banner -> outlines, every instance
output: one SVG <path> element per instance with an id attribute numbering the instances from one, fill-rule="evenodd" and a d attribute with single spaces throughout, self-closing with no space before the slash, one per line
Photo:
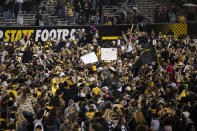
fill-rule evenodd
<path id="1" fill-rule="evenodd" d="M 196 30 L 197 24 L 175 23 L 173 24 L 158 24 L 138 25 L 114 25 L 94 26 L 52 26 L 46 27 L 48 26 L 34 27 L 0 27 L 0 41 L 9 42 L 19 41 L 22 37 L 24 35 L 28 35 L 32 41 L 36 42 L 40 42 L 47 41 L 50 36 L 52 40 L 53 39 L 57 38 L 65 40 L 68 36 L 70 38 L 74 36 L 76 31 L 81 31 L 86 33 L 87 34 L 92 34 L 89 32 L 93 31 L 98 30 L 99 36 L 104 39 L 102 40 L 108 39 L 112 40 L 117 39 L 121 39 L 122 33 L 127 33 L 127 31 L 131 31 L 133 32 L 138 27 L 140 31 L 144 31 L 150 33 L 153 31 L 157 34 L 161 31 L 163 35 L 172 34 L 177 37 L 184 35 L 193 35 L 193 36 L 197 35 L 197 31 Z"/>
<path id="2" fill-rule="evenodd" d="M 121 31 L 125 31 L 126 33 L 127 28 L 128 28 L 132 27 L 130 25 L 126 25 L 122 26 L 118 25 L 119 26 L 63 26 L 45 27 L 46 26 L 40 27 L 0 27 L 0 40 L 1 40 L 5 42 L 16 42 L 20 40 L 24 35 L 26 35 L 30 36 L 30 39 L 35 42 L 41 42 L 46 41 L 50 38 L 53 39 L 57 38 L 65 40 L 68 36 L 70 38 L 74 36 L 76 31 L 80 31 L 85 32 L 90 35 L 90 31 L 94 31 L 98 29 L 99 35 L 100 37 L 107 36 L 121 36 Z"/>
<path id="3" fill-rule="evenodd" d="M 148 47 L 143 51 L 139 59 L 135 62 L 131 68 L 132 76 L 133 78 L 133 76 L 136 77 L 141 69 L 143 65 L 150 64 L 153 62 L 156 62 L 157 60 L 157 56 L 156 51 L 154 47 L 152 42 L 150 42 L 149 44 L 148 42 Z"/>
<path id="4" fill-rule="evenodd" d="M 93 53 L 90 53 L 81 57 L 81 59 L 84 63 L 85 64 L 91 64 L 99 61 L 98 60 L 98 59 L 95 53 L 96 52 L 91 52 Z"/>
<path id="5" fill-rule="evenodd" d="M 117 58 L 117 48 L 101 48 L 101 60 L 116 60 Z"/>
<path id="6" fill-rule="evenodd" d="M 24 35 L 28 35 L 32 41 L 36 42 L 47 41 L 49 38 L 54 39 L 58 38 L 61 39 L 65 40 L 67 36 L 68 38 L 73 37 L 74 33 L 79 30 L 80 31 L 84 32 L 90 28 L 86 27 L 82 27 L 84 26 L 75 27 L 69 26 L 67 27 L 23 27 L 20 28 L 16 27 L 8 27 L 0 28 L 0 40 L 4 41 L 5 42 L 16 42 L 20 40 Z"/>

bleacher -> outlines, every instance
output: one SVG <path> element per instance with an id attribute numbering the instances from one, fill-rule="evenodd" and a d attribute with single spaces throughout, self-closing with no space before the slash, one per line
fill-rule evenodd
<path id="1" fill-rule="evenodd" d="M 131 12 L 133 11 L 133 7 L 136 7 L 138 12 L 144 16 L 144 22 L 148 22 L 152 23 L 154 20 L 154 10 L 156 6 L 156 5 L 154 2 L 154 0 L 136 0 L 136 5 L 133 5 L 130 3 L 127 4 L 128 10 L 126 11 Z M 58 25 L 62 26 L 63 25 L 68 25 L 68 18 L 67 18 L 68 14 L 68 10 L 65 10 L 65 18 L 67 19 L 60 18 L 55 14 L 55 8 L 57 4 L 57 0 L 54 0 L 53 3 L 48 2 L 48 0 L 42 0 L 41 5 L 39 5 L 39 10 L 41 10 L 41 14 L 43 15 L 47 13 L 49 14 L 50 18 L 53 18 L 58 20 Z M 119 3 L 116 5 L 105 5 L 103 8 L 104 16 L 108 16 L 117 17 L 119 12 L 121 12 L 123 3 Z M 22 13 L 22 15 L 24 19 L 24 26 L 31 26 L 35 25 L 36 20 L 35 16 L 37 15 L 35 13 L 27 14 Z M 4 13 L 0 14 L 0 26 L 17 26 L 17 18 L 13 19 L 8 19 L 8 20 L 6 23 L 4 20 L 3 14 Z M 74 19 L 74 23 L 75 25 L 75 21 Z M 129 15 L 128 12 L 127 15 Z M 132 24 L 132 21 L 131 22 Z"/>

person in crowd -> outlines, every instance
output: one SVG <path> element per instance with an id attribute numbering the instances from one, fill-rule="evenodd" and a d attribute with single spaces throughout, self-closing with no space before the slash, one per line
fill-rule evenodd
<path id="1" fill-rule="evenodd" d="M 161 18 L 160 5 L 157 5 L 155 9 L 154 8 L 154 12 L 155 16 L 154 14 L 155 18 L 155 23 L 160 23 L 161 22 Z"/>
<path id="2" fill-rule="evenodd" d="M 70 7 L 68 10 L 69 24 L 70 25 L 74 24 L 74 11 L 73 7 Z"/>
<path id="3" fill-rule="evenodd" d="M 37 26 L 41 25 L 39 24 L 42 19 L 42 17 L 41 12 L 37 12 L 37 15 L 35 16 L 36 20 L 36 26 Z"/>
<path id="4" fill-rule="evenodd" d="M 8 7 L 9 17 L 10 19 L 15 18 L 14 9 L 15 4 L 14 0 L 13 0 L 8 3 Z"/>
<path id="5" fill-rule="evenodd" d="M 54 108 L 53 109 L 52 108 L 46 117 L 44 121 L 44 124 L 46 128 L 46 130 L 51 131 L 58 131 L 60 128 L 61 122 L 58 116 L 57 115 L 57 110 L 58 109 Z"/>
<path id="6" fill-rule="evenodd" d="M 51 19 L 49 15 L 49 13 L 46 13 L 43 17 L 43 22 L 44 26 L 50 26 L 51 24 Z M 42 21 L 42 20 L 41 19 L 41 21 Z"/>
<path id="7" fill-rule="evenodd" d="M 8 8 L 9 10 L 9 3 L 11 3 L 7 0 L 5 1 L 3 1 L 2 5 L 3 3 L 3 5 L 2 9 L 4 17 L 4 20 L 7 21 L 8 21 L 9 15 Z"/>
<path id="8" fill-rule="evenodd" d="M 56 15 L 59 17 L 61 17 L 61 4 L 60 0 L 58 0 L 56 4 L 56 9 L 55 7 L 56 13 Z"/>
<path id="9" fill-rule="evenodd" d="M 23 12 L 19 12 L 18 16 L 17 17 L 17 23 L 19 27 L 22 27 L 24 23 L 24 19 L 22 13 Z"/>
<path id="10" fill-rule="evenodd" d="M 29 130 L 28 129 L 28 124 L 29 124 L 27 120 L 24 116 L 22 112 L 18 112 L 20 113 L 16 114 L 17 121 L 16 122 L 16 130 L 21 131 Z"/>
<path id="11" fill-rule="evenodd" d="M 174 11 L 172 10 L 171 10 L 168 15 L 169 15 L 170 21 L 170 23 L 175 23 L 176 21 L 176 15 Z"/>
<path id="12" fill-rule="evenodd" d="M 65 0 L 60 0 L 61 12 L 61 17 L 64 18 L 65 18 L 65 5 L 66 7 L 65 3 L 66 4 Z"/>
<path id="13" fill-rule="evenodd" d="M 18 8 L 18 12 L 22 11 L 23 7 L 23 5 L 24 1 L 22 0 L 17 0 Z"/>

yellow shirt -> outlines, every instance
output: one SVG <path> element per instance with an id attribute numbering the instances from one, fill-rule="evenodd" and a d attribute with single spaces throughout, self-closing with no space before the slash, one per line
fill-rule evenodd
<path id="1" fill-rule="evenodd" d="M 17 91 L 13 90 L 9 90 L 8 89 L 7 94 L 13 93 L 13 94 L 16 99 L 18 95 Z"/>
<path id="2" fill-rule="evenodd" d="M 56 91 L 59 87 L 58 83 L 59 85 L 59 81 L 56 80 L 56 77 L 52 79 L 52 92 L 54 96 L 56 92 Z M 57 87 L 55 88 L 54 84 L 57 84 Z"/>
<path id="3" fill-rule="evenodd" d="M 94 116 L 96 111 L 97 113 L 98 111 L 99 110 L 95 110 L 95 112 L 87 112 L 86 115 L 89 119 L 92 119 Z"/>
<path id="4" fill-rule="evenodd" d="M 69 8 L 68 14 L 70 15 L 68 16 L 74 16 L 74 14 L 72 8 Z"/>
<path id="5" fill-rule="evenodd" d="M 89 119 L 92 119 L 94 116 L 95 112 L 87 112 L 86 115 Z"/>

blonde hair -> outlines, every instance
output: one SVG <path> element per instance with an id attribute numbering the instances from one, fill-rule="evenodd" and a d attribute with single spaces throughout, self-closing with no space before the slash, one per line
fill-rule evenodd
<path id="1" fill-rule="evenodd" d="M 75 107 L 74 106 L 70 106 L 68 109 L 68 115 L 70 115 L 72 111 L 74 114 L 77 113 L 77 111 Z"/>
<path id="2" fill-rule="evenodd" d="M 17 119 L 16 123 L 16 127 L 21 127 L 23 122 L 26 121 L 27 121 L 25 117 L 24 116 L 21 111 L 17 113 L 16 112 Z"/>
<path id="3" fill-rule="evenodd" d="M 144 116 L 140 110 L 137 110 L 134 114 L 135 119 L 137 124 L 146 124 L 146 120 L 145 120 Z"/>
<path id="4" fill-rule="evenodd" d="M 104 114 L 103 117 L 106 121 L 108 123 L 112 120 L 113 116 L 113 111 L 111 109 L 107 109 Z"/>

